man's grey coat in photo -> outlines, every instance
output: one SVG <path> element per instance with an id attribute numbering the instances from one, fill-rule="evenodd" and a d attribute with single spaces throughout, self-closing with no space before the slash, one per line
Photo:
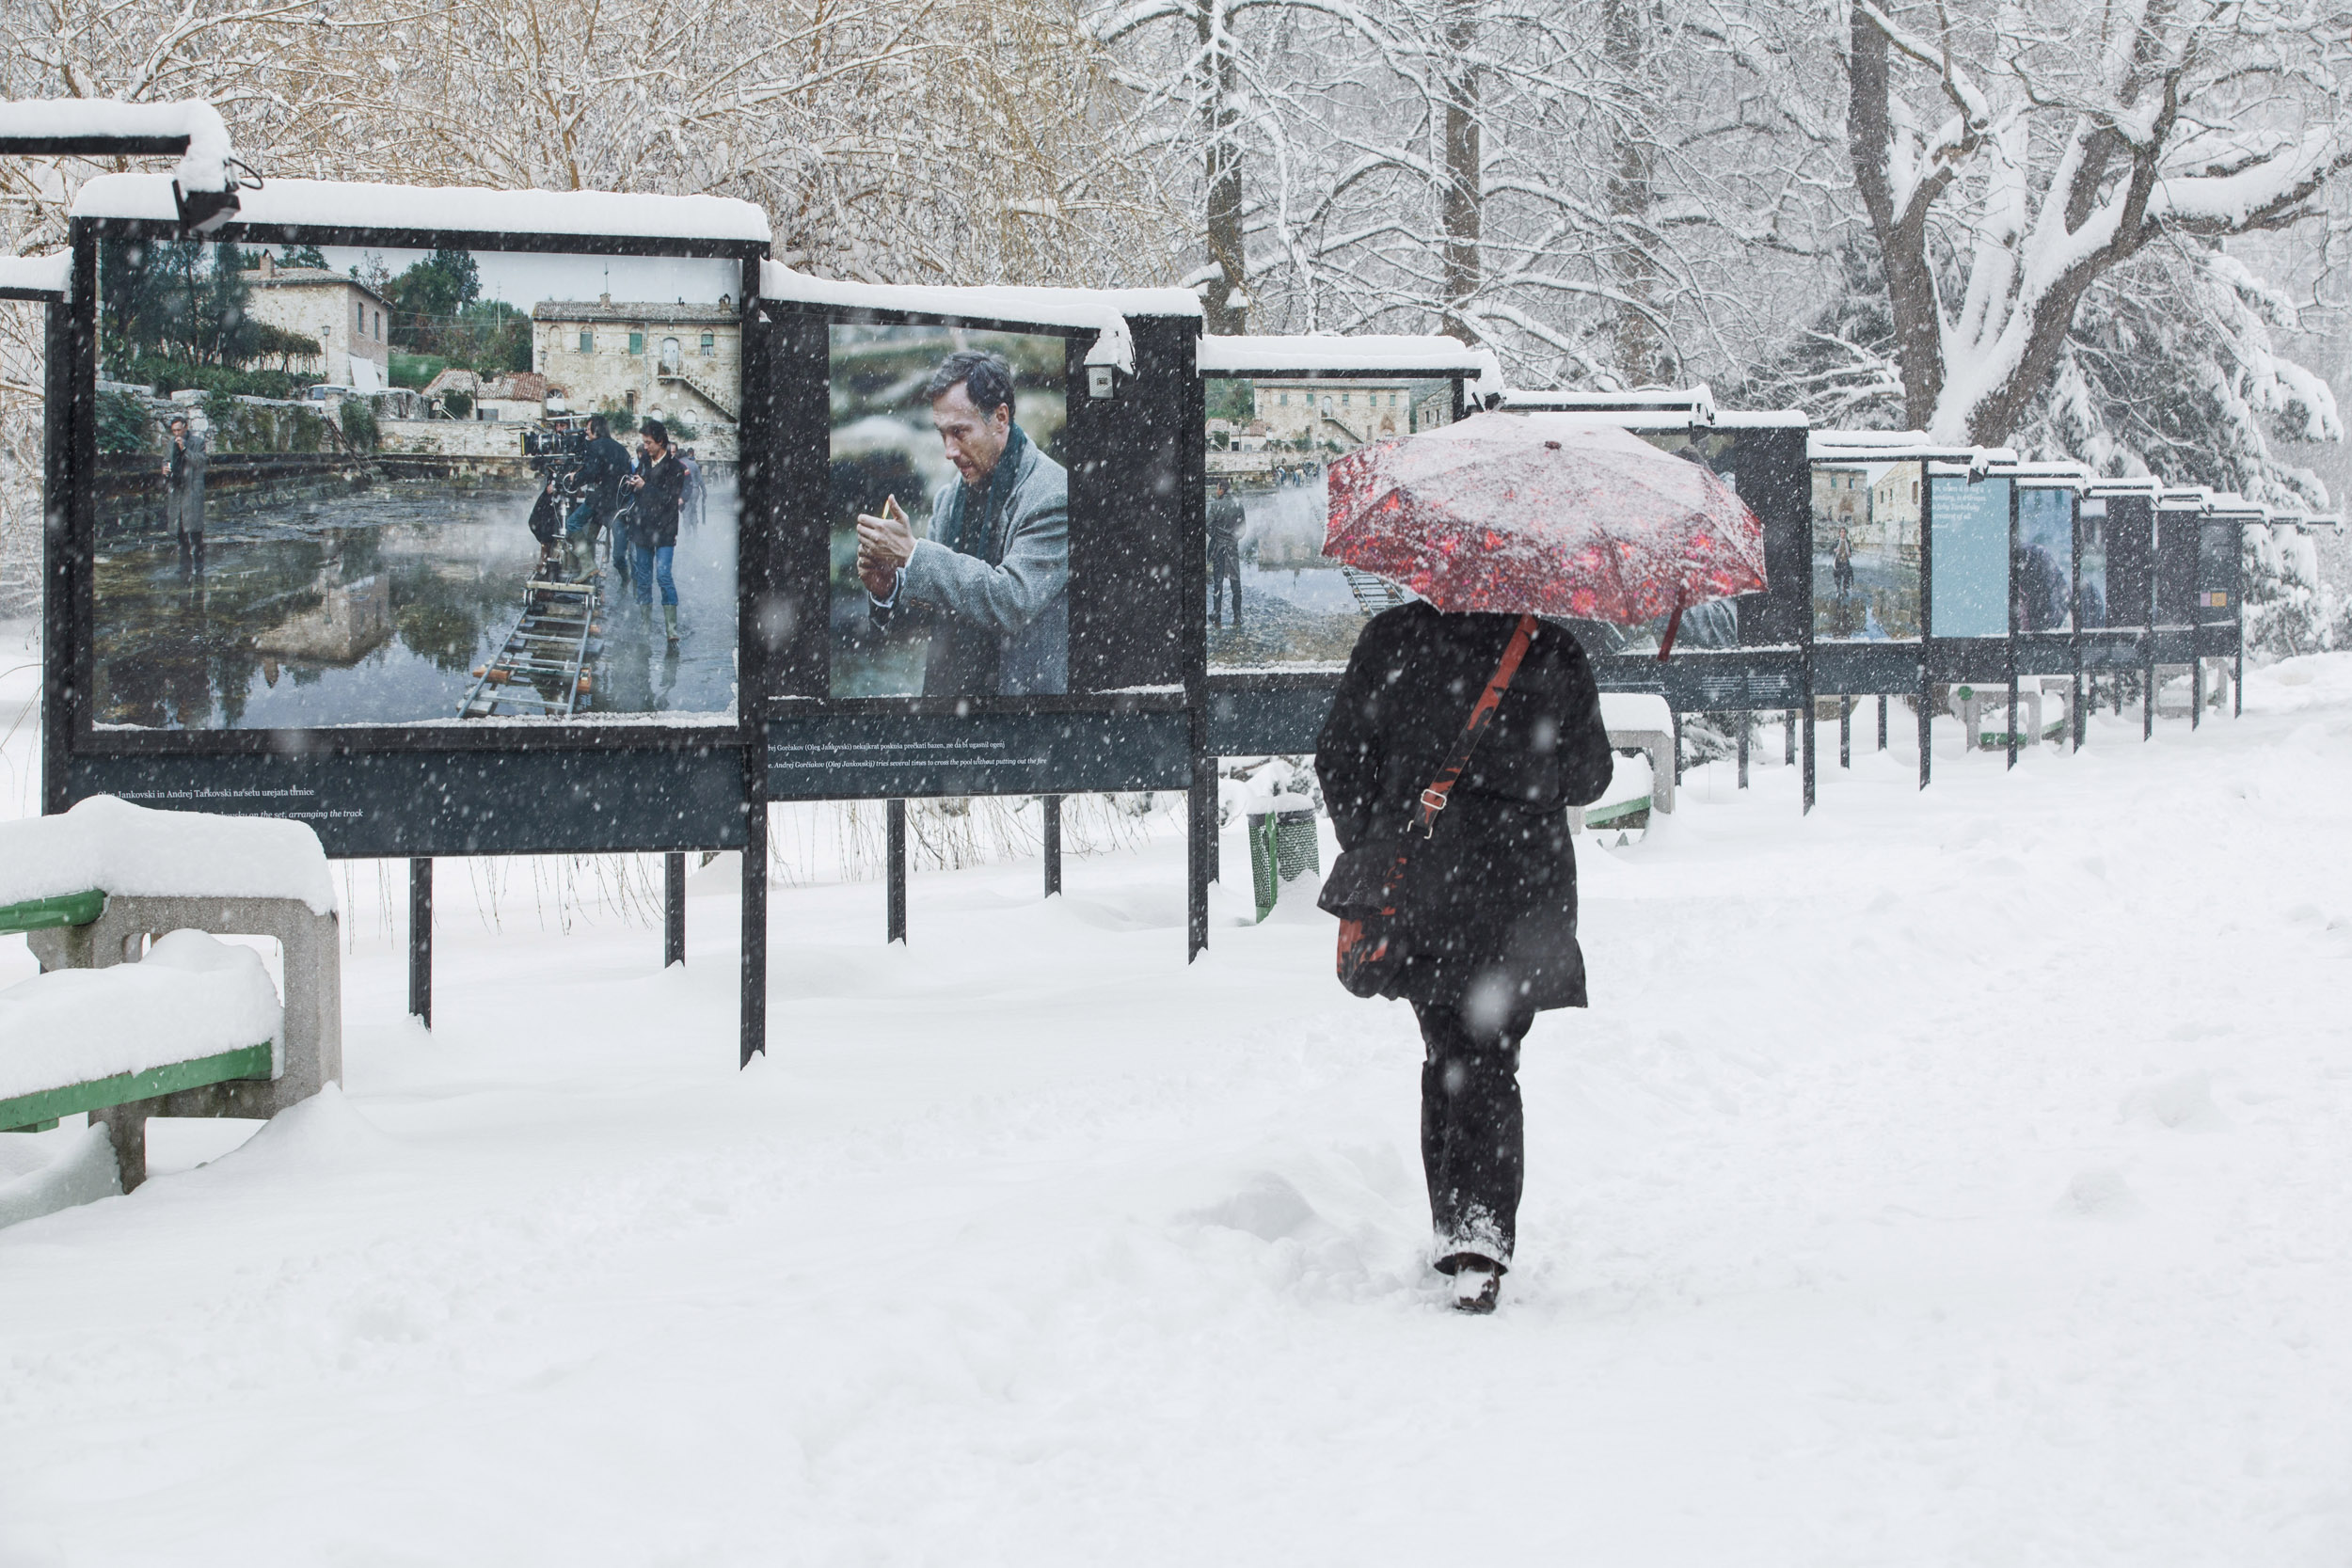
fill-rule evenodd
<path id="1" fill-rule="evenodd" d="M 184 453 L 172 445 L 167 436 L 166 449 L 166 523 L 175 535 L 201 535 L 204 531 L 204 500 L 206 445 L 204 436 L 192 429 L 186 438 Z"/>
<path id="2" fill-rule="evenodd" d="M 928 537 L 917 542 L 891 608 L 875 607 L 872 618 L 885 627 L 902 613 L 930 632 L 923 695 L 1060 694 L 1068 689 L 1069 600 L 1068 477 L 1065 468 L 1037 447 L 1016 425 L 984 491 L 977 496 L 958 478 L 934 495 Z"/>

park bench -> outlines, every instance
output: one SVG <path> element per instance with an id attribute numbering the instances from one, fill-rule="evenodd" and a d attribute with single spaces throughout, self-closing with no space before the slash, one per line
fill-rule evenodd
<path id="1" fill-rule="evenodd" d="M 282 1008 L 258 956 L 251 949 L 221 943 L 200 932 L 183 929 L 164 935 L 139 963 L 97 970 L 54 970 L 0 993 L 0 1131 L 43 1131 L 63 1117 L 231 1082 L 268 1082 L 278 1070 L 276 1045 L 283 1031 Z M 26 911 L 22 905 L 0 908 L 0 931 L 23 930 Z"/>
<path id="2" fill-rule="evenodd" d="M 2007 686 L 1955 687 L 1950 700 L 1963 724 L 1965 750 L 2006 750 L 2011 728 L 2015 728 L 2018 744 L 2029 746 L 2061 738 L 2067 731 L 2071 679 L 2041 676 L 2035 685 L 2020 685 L 2017 705 L 2026 714 L 2023 728 L 2016 728 L 2017 719 L 2010 709 Z M 1986 729 L 1986 715 L 1995 712 L 2002 714 L 2000 728 Z"/>
<path id="3" fill-rule="evenodd" d="M 1621 796 L 1613 787 L 1593 805 L 1571 809 L 1571 823 L 1585 828 L 1645 826 L 1651 812 L 1671 815 L 1675 808 L 1677 746 L 1674 715 L 1663 695 L 1635 692 L 1605 692 L 1601 694 L 1602 721 L 1613 752 L 1640 752 L 1648 762 L 1649 780 L 1645 791 Z"/>
<path id="4" fill-rule="evenodd" d="M 44 974 L 0 994 L 0 1131 L 46 1129 L 63 1116 L 86 1114 L 108 1131 L 124 1192 L 145 1180 L 145 1122 L 153 1116 L 268 1117 L 342 1079 L 338 924 L 324 854 L 308 826 L 281 820 L 149 810 L 97 797 L 60 816 L 0 824 L 0 931 L 25 934 Z M 281 1005 L 257 953 L 214 941 L 204 933 L 269 937 L 279 942 L 286 994 Z"/>

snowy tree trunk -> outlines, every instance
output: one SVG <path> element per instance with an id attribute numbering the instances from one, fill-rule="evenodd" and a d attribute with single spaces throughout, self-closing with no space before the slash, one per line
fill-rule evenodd
<path id="1" fill-rule="evenodd" d="M 1479 341 L 1469 315 L 1480 287 L 1484 179 L 1479 103 L 1480 85 L 1475 58 L 1479 34 L 1478 0 L 1442 0 L 1441 22 L 1443 49 L 1442 165 L 1441 196 L 1443 330 L 1467 343 Z"/>
<path id="2" fill-rule="evenodd" d="M 1655 106 L 1649 93 L 1647 57 L 1651 21 L 1648 0 L 1606 0 L 1603 8 L 1603 48 L 1617 95 L 1617 151 L 1604 192 L 1613 237 L 1607 259 L 1617 296 L 1612 311 L 1612 357 L 1628 387 L 1668 382 L 1674 371 L 1662 355 L 1654 315 L 1659 273 L 1649 227 L 1654 199 L 1655 149 L 1648 121 Z"/>
<path id="3" fill-rule="evenodd" d="M 1204 330 L 1215 335 L 1246 333 L 1248 307 L 1243 168 L 1232 40 L 1227 30 L 1230 21 L 1217 0 L 1198 0 L 1194 14 L 1206 80 L 1202 96 L 1205 143 L 1206 241 L 1209 259 L 1215 269 L 1203 296 Z"/>

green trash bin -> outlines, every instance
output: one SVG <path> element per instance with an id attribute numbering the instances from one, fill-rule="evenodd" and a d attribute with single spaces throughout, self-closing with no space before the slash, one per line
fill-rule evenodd
<path id="1" fill-rule="evenodd" d="M 1306 870 L 1321 871 L 1315 813 L 1311 803 L 1270 801 L 1268 810 L 1248 814 L 1247 820 L 1257 919 L 1262 922 L 1279 902 L 1280 884 L 1295 880 Z"/>

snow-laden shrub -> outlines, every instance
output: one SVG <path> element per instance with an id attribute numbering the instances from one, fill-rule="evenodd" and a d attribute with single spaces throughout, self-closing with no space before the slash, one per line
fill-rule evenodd
<path id="1" fill-rule="evenodd" d="M 2351 609 L 2322 582 L 2314 540 L 2289 527 L 2245 529 L 2243 552 L 2245 639 L 2248 655 L 2264 662 L 2346 645 L 2347 613 Z"/>

